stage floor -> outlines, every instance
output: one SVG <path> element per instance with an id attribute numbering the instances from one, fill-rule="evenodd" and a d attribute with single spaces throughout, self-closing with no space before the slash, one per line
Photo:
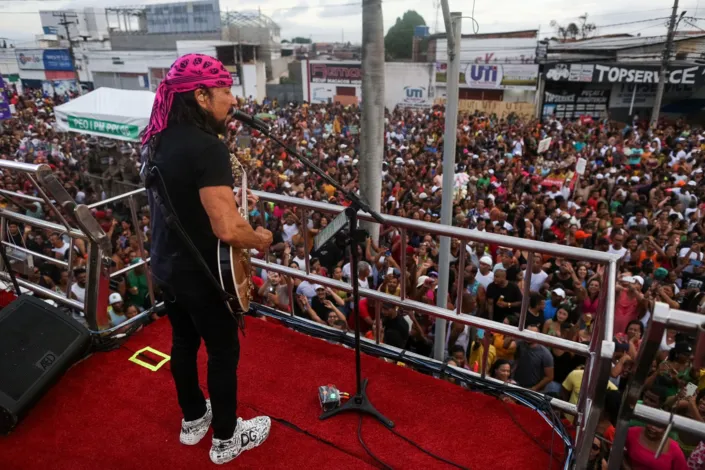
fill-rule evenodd
<path id="1" fill-rule="evenodd" d="M 168 320 L 163 318 L 132 337 L 121 349 L 107 353 L 98 353 L 73 367 L 29 414 L 10 437 L 0 437 L 0 470 L 188 469 L 212 467 L 208 455 L 211 433 L 196 447 L 183 446 L 177 441 L 181 418 L 167 363 L 155 373 L 128 360 L 135 351 L 147 346 L 169 354 L 171 329 Z M 380 467 L 364 451 L 357 439 L 358 416 L 347 414 L 320 422 L 317 386 L 334 383 L 341 391 L 354 392 L 354 354 L 351 350 L 294 332 L 269 321 L 247 318 L 246 336 L 241 338 L 241 357 L 239 369 L 239 413 L 246 418 L 265 413 L 274 419 L 270 438 L 259 448 L 244 453 L 229 465 L 241 469 L 289 469 L 298 468 L 363 469 Z M 369 378 L 368 394 L 375 407 L 396 423 L 396 430 L 428 450 L 472 470 L 548 469 L 550 456 L 525 434 L 529 433 L 548 449 L 552 444 L 552 430 L 536 412 L 517 405 L 508 405 L 525 433 L 498 400 L 369 356 L 362 356 L 363 376 Z M 371 418 L 364 418 L 362 431 L 366 444 L 375 455 L 394 469 L 454 468 L 432 458 L 397 437 Z M 202 387 L 206 390 L 206 353 L 202 347 L 199 362 Z M 555 455 L 563 452 L 558 436 L 553 441 Z M 563 468 L 554 457 L 552 468 Z"/>

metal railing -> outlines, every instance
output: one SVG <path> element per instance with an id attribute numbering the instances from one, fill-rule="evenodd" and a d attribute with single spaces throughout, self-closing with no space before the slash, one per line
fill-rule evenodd
<path id="1" fill-rule="evenodd" d="M 108 275 L 108 268 L 112 249 L 105 233 L 90 212 L 90 208 L 127 199 L 133 226 L 138 229 L 136 197 L 144 197 L 144 189 L 129 192 L 91 206 L 77 205 L 57 179 L 48 165 L 38 165 L 4 160 L 0 160 L 0 169 L 21 172 L 32 183 L 41 198 L 6 190 L 0 190 L 0 196 L 13 203 L 18 199 L 47 204 L 61 224 L 25 215 L 8 209 L 0 209 L 0 249 L 10 250 L 60 266 L 68 270 L 68 280 L 65 292 L 58 292 L 18 277 L 18 284 L 37 295 L 54 301 L 63 306 L 83 313 L 90 332 L 99 335 L 108 335 L 116 330 L 150 315 L 156 306 L 148 263 L 144 261 L 126 267 L 118 272 Z M 145 265 L 151 307 L 117 327 L 101 329 L 104 325 L 98 325 L 98 311 L 107 311 L 107 295 L 100 295 L 101 286 L 105 290 L 109 278 L 135 269 Z M 7 230 L 9 221 L 69 237 L 68 261 L 60 260 L 9 242 Z M 71 297 L 72 287 L 75 280 L 74 263 L 76 255 L 74 242 L 79 239 L 86 243 L 86 270 L 87 278 L 84 302 Z M 0 280 L 10 281 L 10 276 L 0 260 Z M 144 239 L 139 239 L 140 256 L 145 260 Z M 69 221 L 73 221 L 78 227 L 73 226 Z M 143 237 L 137 230 L 136 235 Z"/>
<path id="2" fill-rule="evenodd" d="M 105 192 L 108 198 L 116 197 L 119 199 L 126 193 L 141 189 L 143 189 L 140 185 L 127 181 L 122 181 L 112 178 L 108 178 L 94 174 L 86 173 L 81 176 L 97 190 Z"/>
<path id="3" fill-rule="evenodd" d="M 582 468 L 588 461 L 593 437 L 604 406 L 604 392 L 607 388 L 614 351 L 613 332 L 616 281 L 619 256 L 608 253 L 547 243 L 450 226 L 442 225 L 393 216 L 383 215 L 385 224 L 399 229 L 401 238 L 400 297 L 365 288 L 359 288 L 361 296 L 387 303 L 443 320 L 451 321 L 539 344 L 572 352 L 588 358 L 583 377 L 577 406 L 556 398 L 551 401 L 555 408 L 577 416 L 576 454 L 575 461 L 577 468 Z M 523 299 L 520 314 L 520 323 L 517 327 L 487 319 L 460 313 L 463 289 L 462 282 L 458 282 L 455 302 L 456 310 L 450 310 L 409 299 L 406 290 L 407 279 L 406 266 L 406 236 L 409 231 L 449 237 L 460 241 L 458 274 L 463 272 L 468 242 L 488 243 L 529 252 L 528 260 L 532 260 L 534 253 L 547 254 L 556 257 L 593 262 L 605 267 L 605 275 L 602 280 L 600 300 L 589 345 L 583 344 L 525 329 L 525 324 L 532 270 L 527 268 L 524 280 Z M 270 202 L 302 209 L 301 227 L 308 227 L 308 211 L 337 215 L 346 208 L 340 206 L 259 191 L 252 191 L 260 199 L 260 213 L 264 213 L 263 203 Z M 305 272 L 252 258 L 252 264 L 257 267 L 350 293 L 353 289 L 349 284 L 311 273 L 307 262 Z M 484 355 L 481 365 L 481 377 L 485 379 L 489 336 L 485 334 Z M 361 221 L 375 222 L 369 214 L 362 212 L 358 215 Z M 375 310 L 375 323 L 380 324 L 380 308 Z M 308 243 L 304 240 L 305 260 L 309 258 Z M 445 334 L 436 333 L 435 338 L 445 340 Z M 307 236 L 307 229 L 302 235 Z"/>
<path id="4" fill-rule="evenodd" d="M 637 403 L 642 393 L 646 380 L 650 373 L 652 364 L 659 350 L 666 328 L 684 332 L 693 333 L 697 336 L 697 344 L 695 354 L 696 360 L 702 361 L 705 356 L 705 315 L 672 309 L 666 303 L 656 302 L 653 311 L 650 325 L 640 348 L 634 373 L 623 396 L 618 418 L 613 445 L 614 449 L 624 449 L 630 421 L 636 418 L 665 428 L 665 432 L 657 452 L 657 456 L 661 454 L 672 430 L 696 434 L 705 440 L 705 422 L 698 421 L 685 416 L 681 416 L 642 404 Z M 621 469 L 622 455 L 611 455 L 608 466 L 609 470 L 617 470 Z"/>
<path id="5" fill-rule="evenodd" d="M 577 429 L 575 463 L 579 469 L 587 462 L 593 437 L 601 414 L 614 351 L 613 334 L 614 306 L 618 256 L 602 252 L 563 246 L 392 216 L 384 216 L 385 224 L 396 228 L 401 234 L 400 297 L 365 288 L 360 289 L 361 296 L 376 300 L 375 322 L 380 325 L 381 321 L 379 305 L 384 302 L 440 320 L 450 321 L 523 340 L 569 351 L 587 358 L 577 405 L 555 398 L 550 401 L 557 410 L 576 416 Z M 406 236 L 409 231 L 414 231 L 453 238 L 460 241 L 460 253 L 458 261 L 458 273 L 463 273 L 468 242 L 490 243 L 505 247 L 527 251 L 529 263 L 533 263 L 533 253 L 539 253 L 568 259 L 588 261 L 605 267 L 599 304 L 590 343 L 586 345 L 524 328 L 531 282 L 531 269 L 526 270 L 519 326 L 514 326 L 460 312 L 460 306 L 464 289 L 463 282 L 459 279 L 455 302 L 458 307 L 454 311 L 410 299 L 407 290 Z M 69 237 L 87 239 L 89 248 L 89 279 L 85 306 L 70 299 L 61 299 L 60 295 L 24 280 L 23 287 L 74 308 L 82 307 L 91 328 L 95 334 L 110 334 L 151 312 L 145 312 L 116 327 L 100 331 L 96 323 L 97 303 L 101 258 L 105 256 L 101 249 L 100 234 L 91 229 L 96 220 L 86 220 L 87 210 L 107 204 L 127 200 L 133 224 L 139 226 L 135 198 L 144 196 L 145 189 L 136 189 L 89 206 L 79 206 L 73 213 L 84 214 L 83 222 L 79 217 L 77 221 L 84 231 L 0 210 L 0 218 L 18 220 L 69 235 Z M 297 207 L 303 210 L 302 227 L 307 227 L 309 211 L 338 215 L 345 207 L 258 191 L 252 191 L 260 200 L 260 212 L 264 215 L 264 202 Z M 253 266 L 350 293 L 353 288 L 347 283 L 311 273 L 308 260 L 303 271 L 253 258 Z M 485 335 L 483 359 L 479 376 L 484 378 L 488 375 L 486 370 L 489 335 Z M 132 269 L 143 264 L 149 269 L 148 260 L 141 245 L 142 262 L 128 267 Z M 308 232 L 304 229 L 305 260 L 309 258 Z M 150 298 L 154 307 L 154 291 L 148 270 Z M 360 213 L 360 220 L 373 222 L 369 214 Z M 445 335 L 436 333 L 436 339 L 445 341 Z M 31 171 L 28 167 L 21 166 L 13 169 Z M 375 340 L 379 345 L 381 340 L 378 334 Z M 0 160 L 0 168 L 7 167 Z M 290 312 L 293 316 L 293 303 Z"/>

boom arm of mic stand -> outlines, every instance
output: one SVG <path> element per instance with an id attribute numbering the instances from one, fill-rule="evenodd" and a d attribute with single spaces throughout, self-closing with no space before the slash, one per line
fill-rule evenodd
<path id="1" fill-rule="evenodd" d="M 273 135 L 268 128 L 251 126 L 255 129 L 261 132 L 276 142 L 291 155 L 301 161 L 312 171 L 321 177 L 331 185 L 344 194 L 345 198 L 351 202 L 357 208 L 366 212 L 372 216 L 375 220 L 381 224 L 385 223 L 384 218 L 357 195 L 353 192 L 344 188 L 341 184 L 332 178 L 319 167 L 306 157 L 301 155 L 281 141 L 278 137 Z"/>

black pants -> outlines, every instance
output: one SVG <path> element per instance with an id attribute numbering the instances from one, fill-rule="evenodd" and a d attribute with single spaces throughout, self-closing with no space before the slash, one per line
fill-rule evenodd
<path id="1" fill-rule="evenodd" d="M 237 323 L 235 319 L 221 300 L 213 286 L 199 273 L 184 273 L 171 281 L 168 285 L 158 282 L 164 294 L 167 314 L 173 329 L 171 360 L 171 369 L 177 391 L 178 401 L 186 421 L 192 421 L 205 415 L 206 408 L 204 395 L 199 386 L 197 366 L 197 355 L 202 338 L 205 344 L 208 356 L 208 373 L 207 380 L 213 415 L 212 425 L 215 439 L 228 439 L 232 437 L 237 423 L 237 368 L 240 350 Z"/>

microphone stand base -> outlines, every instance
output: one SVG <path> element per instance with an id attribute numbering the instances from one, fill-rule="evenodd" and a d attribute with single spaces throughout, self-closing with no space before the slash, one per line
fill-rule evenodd
<path id="1" fill-rule="evenodd" d="M 388 428 L 392 428 L 395 426 L 394 422 L 387 418 L 374 408 L 367 396 L 366 388 L 368 383 L 368 379 L 363 379 L 362 386 L 360 392 L 353 396 L 339 407 L 323 413 L 319 418 L 321 421 L 344 412 L 352 412 L 369 415 L 376 419 Z"/>

